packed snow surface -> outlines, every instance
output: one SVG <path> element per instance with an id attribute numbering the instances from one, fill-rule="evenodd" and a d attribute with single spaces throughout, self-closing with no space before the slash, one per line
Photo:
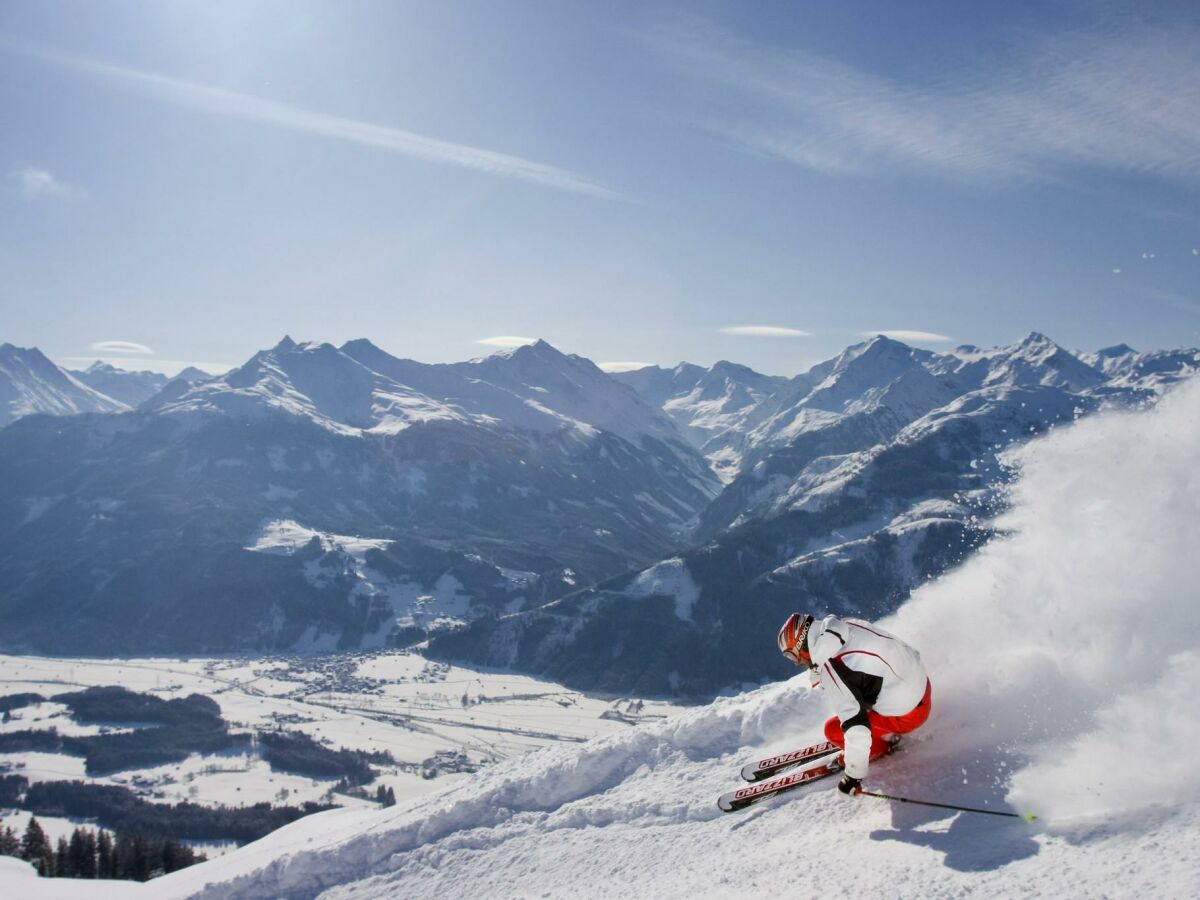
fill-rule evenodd
<path id="1" fill-rule="evenodd" d="M 866 788 L 908 797 L 1039 815 L 1037 822 L 841 796 L 828 780 L 730 815 L 717 811 L 715 796 L 736 786 L 741 763 L 815 739 L 826 714 L 804 675 L 583 745 L 552 747 L 494 766 L 446 790 L 388 810 L 337 810 L 302 820 L 230 855 L 148 884 L 145 896 L 271 898 L 495 897 L 961 896 L 1194 896 L 1200 886 L 1200 771 L 1191 754 L 1200 735 L 1200 712 L 1192 696 L 1200 675 L 1200 607 L 1194 600 L 1200 572 L 1200 476 L 1194 461 L 1200 442 L 1200 382 L 1185 384 L 1150 411 L 1099 415 L 1027 444 L 1013 459 L 1022 469 L 1000 537 L 957 570 L 920 590 L 886 625 L 921 649 L 934 684 L 932 718 L 897 754 L 872 766 Z M 763 634 L 763 653 L 774 652 L 772 634 Z"/>

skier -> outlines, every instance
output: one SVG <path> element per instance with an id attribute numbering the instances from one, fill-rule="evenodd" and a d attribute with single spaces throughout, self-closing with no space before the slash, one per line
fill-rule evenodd
<path id="1" fill-rule="evenodd" d="M 780 651 L 798 666 L 809 666 L 814 687 L 821 686 L 832 701 L 836 714 L 825 722 L 826 739 L 843 749 L 844 773 L 837 788 L 844 794 L 858 795 L 870 762 L 888 751 L 891 736 L 911 732 L 926 722 L 931 708 L 931 685 L 917 651 L 880 627 L 858 619 L 843 619 L 830 615 L 817 622 L 812 615 L 792 614 L 781 628 L 777 640 Z"/>

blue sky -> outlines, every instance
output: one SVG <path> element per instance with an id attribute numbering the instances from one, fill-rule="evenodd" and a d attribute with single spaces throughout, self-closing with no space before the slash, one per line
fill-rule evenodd
<path id="1" fill-rule="evenodd" d="M 878 330 L 933 349 L 1009 343 L 1035 329 L 1079 350 L 1125 341 L 1142 350 L 1200 344 L 1200 12 L 1193 4 L 1037 3 L 826 3 L 323 2 L 6 2 L 0 6 L 0 340 L 39 348 L 70 366 L 101 355 L 140 368 L 235 365 L 287 333 L 301 341 L 368 337 L 395 355 L 442 362 L 484 354 L 506 337 L 538 337 L 602 363 L 741 362 L 774 374 L 793 374 Z"/>

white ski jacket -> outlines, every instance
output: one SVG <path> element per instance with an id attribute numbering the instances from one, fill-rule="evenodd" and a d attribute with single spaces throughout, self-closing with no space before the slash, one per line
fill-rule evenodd
<path id="1" fill-rule="evenodd" d="M 808 640 L 809 654 L 819 677 L 814 678 L 831 702 L 845 734 L 845 771 L 852 777 L 862 779 L 868 770 L 872 737 L 867 713 L 870 709 L 884 716 L 900 716 L 911 712 L 924 697 L 928 678 L 918 652 L 888 632 L 871 623 L 856 619 L 843 619 L 830 615 L 812 625 Z"/>

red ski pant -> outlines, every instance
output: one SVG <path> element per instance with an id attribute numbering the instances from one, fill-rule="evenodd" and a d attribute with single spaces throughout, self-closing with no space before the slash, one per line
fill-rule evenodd
<path id="1" fill-rule="evenodd" d="M 887 751 L 889 745 L 883 737 L 890 734 L 904 734 L 915 730 L 925 722 L 931 710 L 931 683 L 927 680 L 926 690 L 922 699 L 912 711 L 899 716 L 884 716 L 869 709 L 868 716 L 872 737 L 870 759 L 874 760 Z M 827 720 L 824 730 L 827 740 L 844 749 L 844 733 L 838 717 L 834 716 Z"/>

